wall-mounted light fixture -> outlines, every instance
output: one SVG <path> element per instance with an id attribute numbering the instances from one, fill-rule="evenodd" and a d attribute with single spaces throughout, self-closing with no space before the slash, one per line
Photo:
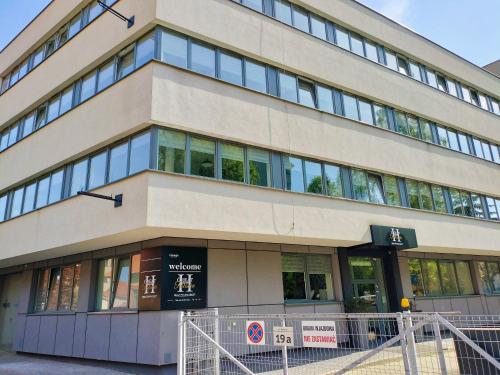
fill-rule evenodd
<path id="1" fill-rule="evenodd" d="M 79 195 L 83 195 L 100 199 L 114 201 L 114 207 L 121 207 L 123 202 L 123 194 L 118 194 L 114 196 L 116 197 L 110 196 L 109 196 L 93 193 L 82 191 L 78 191 L 77 194 Z"/>

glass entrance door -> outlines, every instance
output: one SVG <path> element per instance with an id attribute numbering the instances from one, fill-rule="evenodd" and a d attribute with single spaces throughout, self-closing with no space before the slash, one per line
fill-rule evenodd
<path id="1" fill-rule="evenodd" d="M 383 266 L 381 258 L 361 257 L 349 257 L 348 260 L 352 283 L 353 295 L 357 303 L 361 308 L 367 312 L 372 312 L 385 313 L 389 311 L 386 287 Z"/>

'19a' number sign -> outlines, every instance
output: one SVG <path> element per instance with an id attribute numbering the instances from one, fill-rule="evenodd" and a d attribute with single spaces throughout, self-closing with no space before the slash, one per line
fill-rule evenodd
<path id="1" fill-rule="evenodd" d="M 293 327 L 286 327 L 276 326 L 274 327 L 273 328 L 273 345 L 276 346 L 294 346 Z"/>

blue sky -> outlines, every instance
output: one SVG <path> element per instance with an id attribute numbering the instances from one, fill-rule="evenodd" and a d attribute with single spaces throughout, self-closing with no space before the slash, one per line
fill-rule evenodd
<path id="1" fill-rule="evenodd" d="M 500 0 L 357 0 L 362 3 L 393 19 L 472 62 L 481 66 L 500 58 Z M 47 0 L 0 0 L 0 48 L 1 50 L 32 18 L 51 1 Z"/>

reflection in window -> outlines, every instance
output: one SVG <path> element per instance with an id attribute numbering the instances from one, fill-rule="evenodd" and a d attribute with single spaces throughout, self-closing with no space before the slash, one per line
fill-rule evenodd
<path id="1" fill-rule="evenodd" d="M 484 157 L 486 160 L 493 161 L 490 148 L 489 144 L 484 141 L 481 142 Z"/>
<path id="2" fill-rule="evenodd" d="M 7 196 L 6 194 L 2 196 L 0 196 L 0 222 L 4 221 L 6 217 L 7 200 Z"/>
<path id="3" fill-rule="evenodd" d="M 408 201 L 409 205 L 411 208 L 420 209 L 421 207 L 420 201 L 419 194 L 418 182 L 413 180 L 406 180 L 407 191 L 408 195 Z"/>
<path id="4" fill-rule="evenodd" d="M 266 69 L 264 65 L 245 59 L 245 86 L 251 89 L 256 90 L 262 92 L 267 92 Z"/>
<path id="5" fill-rule="evenodd" d="M 375 117 L 375 125 L 382 128 L 387 129 L 389 128 L 389 125 L 386 108 L 382 106 L 375 104 L 373 106 Z"/>
<path id="6" fill-rule="evenodd" d="M 188 44 L 187 38 L 179 35 L 162 30 L 161 33 L 161 60 L 170 64 L 183 68 L 187 68 Z"/>
<path id="7" fill-rule="evenodd" d="M 355 199 L 363 201 L 369 201 L 368 186 L 366 172 L 361 170 L 352 169 L 351 174 L 352 178 L 352 182 L 354 194 Z"/>
<path id="8" fill-rule="evenodd" d="M 23 213 L 26 213 L 31 211 L 34 209 L 34 205 L 36 196 L 36 182 L 35 182 L 27 186 L 26 186 L 25 190 L 23 208 Z M 1 208 L 0 210 L 0 220 L 1 218 Z"/>
<path id="9" fill-rule="evenodd" d="M 322 38 L 320 39 L 326 40 L 326 28 L 325 21 L 322 19 L 316 16 L 311 14 L 310 16 L 311 28 L 311 33 L 317 37 Z"/>
<path id="10" fill-rule="evenodd" d="M 262 0 L 242 0 L 242 4 L 258 11 L 261 12 L 263 11 Z"/>
<path id="11" fill-rule="evenodd" d="M 131 46 L 125 50 L 120 52 L 118 56 L 117 63 L 117 79 L 120 79 L 131 73 L 134 69 L 134 48 L 135 47 Z"/>
<path id="12" fill-rule="evenodd" d="M 68 38 L 72 38 L 80 29 L 81 23 L 81 14 L 79 14 L 73 18 L 70 22 L 68 30 Z"/>
<path id="13" fill-rule="evenodd" d="M 458 96 L 456 84 L 454 81 L 448 78 L 446 78 L 446 85 L 450 94 L 456 97 Z"/>
<path id="14" fill-rule="evenodd" d="M 411 257 L 408 261 L 409 268 L 410 280 L 412 286 L 413 296 L 424 296 L 425 292 L 424 291 L 422 271 L 421 267 L 420 260 L 416 259 L 411 259 Z"/>
<path id="15" fill-rule="evenodd" d="M 454 264 L 455 264 L 458 283 L 459 291 L 461 295 L 470 295 L 474 294 L 474 289 L 470 269 L 470 265 L 468 261 L 455 261 Z"/>
<path id="16" fill-rule="evenodd" d="M 244 182 L 244 151 L 243 147 L 238 146 L 230 144 L 222 143 L 220 146 L 222 179 L 227 180 L 240 182 Z"/>
<path id="17" fill-rule="evenodd" d="M 109 175 L 108 182 L 113 182 L 119 179 L 124 178 L 127 174 L 127 165 L 128 147 L 128 143 L 124 143 L 114 147 L 110 149 L 109 171 Z"/>
<path id="18" fill-rule="evenodd" d="M 409 64 L 411 76 L 419 81 L 422 81 L 420 70 L 419 66 L 415 63 L 410 61 Z"/>
<path id="19" fill-rule="evenodd" d="M 74 265 L 59 267 L 55 267 L 39 270 L 36 284 L 34 306 L 34 312 L 55 311 L 75 311 L 77 306 L 80 276 L 80 263 Z"/>
<path id="20" fill-rule="evenodd" d="M 282 22 L 289 24 L 292 24 L 291 8 L 290 3 L 284 0 L 274 0 L 274 7 L 275 17 Z"/>
<path id="21" fill-rule="evenodd" d="M 27 136 L 33 132 L 34 130 L 36 114 L 36 112 L 34 111 L 28 115 L 25 119 L 23 127 L 23 131 L 22 136 L 23 138 Z M 0 149 L 2 148 L 1 146 Z"/>
<path id="22" fill-rule="evenodd" d="M 68 110 L 72 108 L 73 102 L 73 85 L 68 88 L 62 92 L 60 102 L 60 109 L 59 111 L 61 115 L 68 111 Z"/>
<path id="23" fill-rule="evenodd" d="M 292 6 L 293 17 L 292 15 L 293 22 L 293 26 L 305 32 L 309 33 L 309 21 L 307 12 L 301 9 L 294 6 L 293 8 Z"/>
<path id="24" fill-rule="evenodd" d="M 21 213 L 22 206 L 23 200 L 24 188 L 22 187 L 14 191 L 13 198 L 12 196 L 11 210 L 10 217 L 13 218 L 19 216 Z"/>
<path id="25" fill-rule="evenodd" d="M 470 197 L 468 193 L 464 191 L 460 191 L 460 195 L 462 203 L 463 211 L 465 215 L 470 217 L 474 216 L 473 211 L 472 205 Z"/>
<path id="26" fill-rule="evenodd" d="M 378 62 L 378 55 L 377 48 L 375 44 L 367 40 L 365 40 L 365 47 L 366 57 L 371 60 L 375 62 Z"/>
<path id="27" fill-rule="evenodd" d="M 130 159 L 129 174 L 133 174 L 147 169 L 149 168 L 150 154 L 150 132 L 146 132 L 132 138 L 130 144 Z"/>
<path id="28" fill-rule="evenodd" d="M 441 295 L 442 291 L 439 277 L 439 273 L 437 263 L 435 260 L 421 260 L 422 271 L 423 275 L 424 285 L 425 294 L 430 296 Z"/>
<path id="29" fill-rule="evenodd" d="M 473 207 L 474 215 L 475 217 L 484 218 L 485 218 L 484 209 L 482 201 L 480 196 L 474 193 L 471 194 L 471 199 Z"/>
<path id="30" fill-rule="evenodd" d="M 342 98 L 343 96 L 344 112 L 345 116 L 348 118 L 355 120 L 359 120 L 357 104 L 357 101 L 355 97 L 343 93 Z"/>
<path id="31" fill-rule="evenodd" d="M 334 111 L 332 92 L 331 89 L 327 88 L 323 86 L 317 85 L 316 88 L 317 93 L 318 109 L 319 109 L 326 112 L 333 113 Z"/>
<path id="32" fill-rule="evenodd" d="M 325 164 L 324 166 L 326 189 L 327 189 L 326 193 L 330 196 L 336 196 L 338 197 L 343 195 L 342 183 L 341 176 L 341 172 L 340 167 L 333 165 Z"/>
<path id="33" fill-rule="evenodd" d="M 389 68 L 397 71 L 398 70 L 398 66 L 396 56 L 396 54 L 390 51 L 386 50 L 385 49 L 386 64 Z"/>
<path id="34" fill-rule="evenodd" d="M 358 102 L 359 108 L 360 120 L 371 125 L 375 124 L 374 123 L 373 121 L 372 106 L 370 102 L 364 101 L 360 99 Z"/>
<path id="35" fill-rule="evenodd" d="M 158 169 L 162 171 L 181 173 L 185 173 L 185 160 L 186 138 L 184 133 L 167 130 L 163 129 L 159 129 L 158 136 Z"/>
<path id="36" fill-rule="evenodd" d="M 445 213 L 447 212 L 444 195 L 442 187 L 434 185 L 432 185 L 432 194 L 434 206 L 435 211 L 438 212 Z"/>
<path id="37" fill-rule="evenodd" d="M 443 294 L 448 295 L 458 295 L 458 286 L 456 274 L 454 265 L 452 261 L 443 261 L 438 261 L 439 272 L 441 280 L 442 290 Z"/>
<path id="38" fill-rule="evenodd" d="M 433 210 L 433 206 L 431 188 L 429 184 L 421 182 L 419 182 L 419 191 L 422 208 L 422 209 L 427 210 Z"/>
<path id="39" fill-rule="evenodd" d="M 59 115 L 60 99 L 59 95 L 54 98 L 51 99 L 48 104 L 47 115 L 47 122 L 49 122 L 56 118 Z"/>
<path id="40" fill-rule="evenodd" d="M 417 118 L 410 116 L 407 117 L 408 133 L 409 135 L 416 138 L 420 138 L 419 127 L 418 121 Z"/>
<path id="41" fill-rule="evenodd" d="M 426 70 L 428 82 L 429 85 L 433 87 L 437 88 L 437 79 L 435 73 L 429 70 Z"/>
<path id="42" fill-rule="evenodd" d="M 420 119 L 419 121 L 421 138 L 426 141 L 429 142 L 433 142 L 432 132 L 430 123 L 426 120 Z"/>
<path id="43" fill-rule="evenodd" d="M 439 143 L 440 145 L 445 147 L 449 147 L 449 144 L 447 132 L 446 128 L 442 127 L 443 126 L 436 125 Z"/>
<path id="44" fill-rule="evenodd" d="M 88 166 L 88 158 L 74 164 L 72 169 L 71 180 L 70 196 L 76 195 L 78 191 L 85 191 L 86 189 L 87 172 Z"/>
<path id="45" fill-rule="evenodd" d="M 98 78 L 97 91 L 101 91 L 111 85 L 114 81 L 114 60 L 112 60 L 99 68 Z"/>
<path id="46" fill-rule="evenodd" d="M 198 42 L 193 41 L 191 45 L 191 67 L 193 71 L 206 75 L 211 76 L 215 76 L 215 49 L 207 45 L 202 44 Z"/>
<path id="47" fill-rule="evenodd" d="M 49 190 L 50 176 L 43 179 L 38 182 L 37 194 L 36 203 L 36 209 L 46 206 L 47 204 Z"/>
<path id="48" fill-rule="evenodd" d="M 80 94 L 80 102 L 82 102 L 91 97 L 95 94 L 96 86 L 96 71 L 94 71 L 89 74 L 83 78 L 81 85 Z"/>
<path id="49" fill-rule="evenodd" d="M 37 109 L 36 117 L 35 128 L 38 129 L 42 128 L 46 123 L 46 109 L 47 109 L 46 105 L 44 105 Z"/>
<path id="50" fill-rule="evenodd" d="M 60 200 L 62 196 L 63 180 L 64 174 L 64 170 L 61 170 L 56 172 L 52 173 L 50 181 L 50 186 L 48 202 L 49 204 L 52 203 L 56 202 Z"/>
<path id="51" fill-rule="evenodd" d="M 323 183 L 321 165 L 322 164 L 310 161 L 305 161 L 305 167 L 306 187 L 306 191 L 310 193 L 321 194 L 323 193 Z"/>
<path id="52" fill-rule="evenodd" d="M 375 203 L 384 204 L 384 195 L 381 177 L 378 175 L 368 173 L 368 186 L 369 190 L 370 202 Z"/>
<path id="53" fill-rule="evenodd" d="M 303 173 L 302 160 L 298 158 L 289 156 L 290 157 L 285 157 L 285 168 L 286 190 L 296 192 L 304 192 L 304 177 Z"/>
<path id="54" fill-rule="evenodd" d="M 155 33 L 151 33 L 141 39 L 137 42 L 136 51 L 136 62 L 135 66 L 137 68 L 141 66 L 149 61 L 154 58 L 155 46 Z"/>
<path id="55" fill-rule="evenodd" d="M 444 77 L 440 75 L 437 75 L 437 86 L 440 91 L 447 92 L 446 81 Z"/>
<path id="56" fill-rule="evenodd" d="M 92 189 L 104 185 L 106 176 L 106 172 L 107 152 L 105 151 L 90 158 L 90 168 L 88 185 L 88 189 Z"/>
<path id="57" fill-rule="evenodd" d="M 270 170 L 270 157 L 268 151 L 252 148 L 248 148 L 247 152 L 247 156 L 249 161 L 249 183 L 253 185 L 262 186 L 270 186 L 271 181 Z"/>
<path id="58" fill-rule="evenodd" d="M 347 31 L 339 27 L 336 27 L 335 32 L 336 30 L 336 42 L 338 46 L 347 50 L 350 50 L 349 36 Z"/>
<path id="59" fill-rule="evenodd" d="M 399 72 L 408 76 L 410 73 L 408 63 L 405 59 L 400 56 L 398 56 L 397 59 L 398 66 L 398 70 Z"/>
<path id="60" fill-rule="evenodd" d="M 223 80 L 234 84 L 243 85 L 242 58 L 232 55 L 221 52 L 220 57 L 220 78 Z"/>
<path id="61" fill-rule="evenodd" d="M 315 106 L 315 101 L 316 103 L 315 96 L 314 86 L 312 83 L 299 79 L 299 102 L 304 105 L 314 108 Z"/>
<path id="62" fill-rule="evenodd" d="M 190 147 L 191 167 L 190 174 L 199 176 L 210 177 L 215 177 L 215 142 L 199 138 L 191 137 Z"/>
<path id="63" fill-rule="evenodd" d="M 363 42 L 362 38 L 353 34 L 351 34 L 350 43 L 351 41 L 351 51 L 361 56 L 364 56 Z"/>
<path id="64" fill-rule="evenodd" d="M 448 136 L 449 144 L 450 148 L 454 150 L 459 151 L 460 149 L 458 141 L 457 133 L 456 132 L 451 130 L 452 129 L 448 129 Z"/>
<path id="65" fill-rule="evenodd" d="M 497 262 L 478 262 L 479 275 L 482 282 L 483 290 L 486 294 L 499 293 L 500 291 L 500 275 L 499 266 Z"/>
<path id="66" fill-rule="evenodd" d="M 289 101 L 297 102 L 297 81 L 295 76 L 283 72 L 279 72 L 279 79 L 280 97 L 286 100 L 291 100 Z"/>
<path id="67" fill-rule="evenodd" d="M 457 215 L 463 215 L 463 211 L 462 202 L 459 191 L 455 189 L 450 188 L 449 191 L 451 199 L 452 207 L 452 212 Z"/>
<path id="68" fill-rule="evenodd" d="M 387 204 L 395 206 L 401 206 L 401 202 L 397 178 L 393 176 L 383 175 L 383 182 L 385 197 Z"/>
<path id="69" fill-rule="evenodd" d="M 408 127 L 406 119 L 406 115 L 403 113 L 398 111 L 394 111 L 396 126 L 397 131 L 403 134 L 408 135 Z"/>

